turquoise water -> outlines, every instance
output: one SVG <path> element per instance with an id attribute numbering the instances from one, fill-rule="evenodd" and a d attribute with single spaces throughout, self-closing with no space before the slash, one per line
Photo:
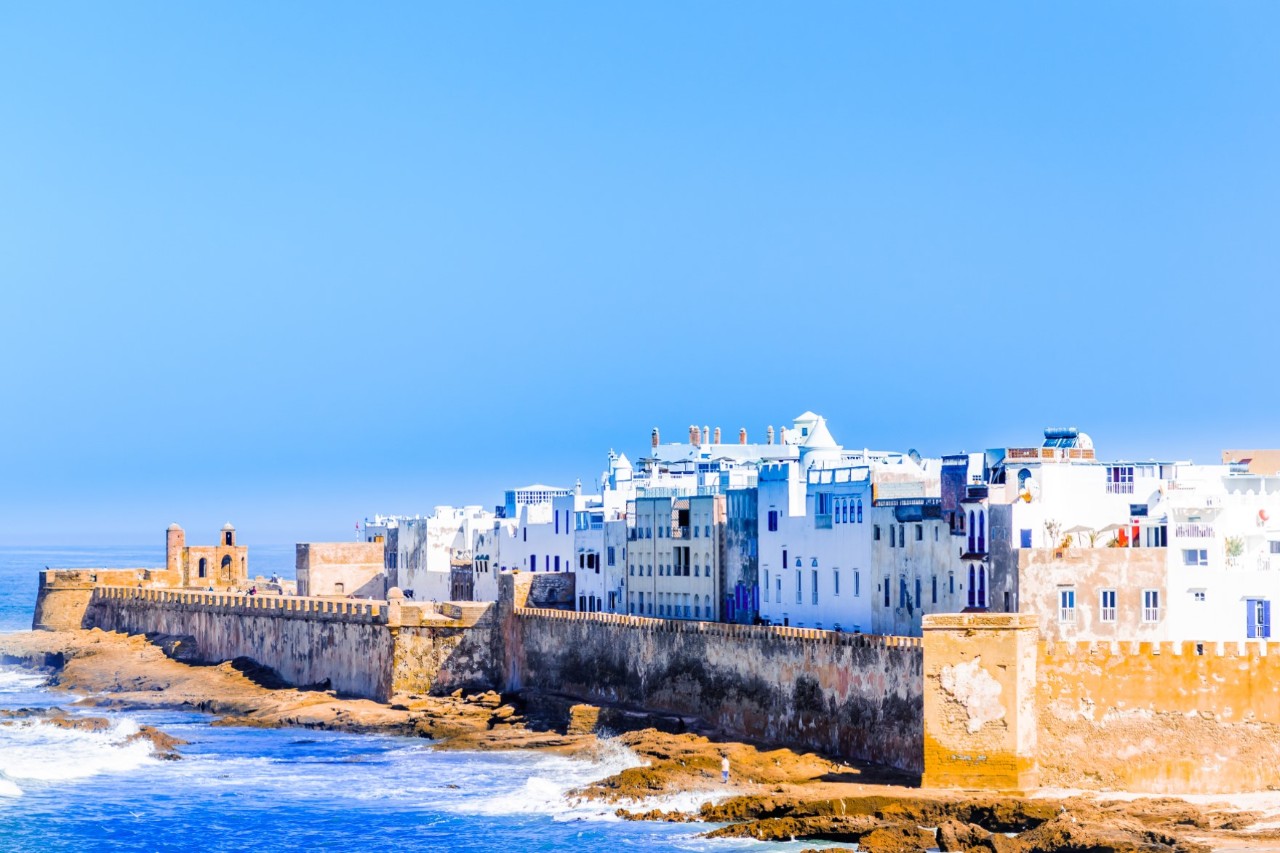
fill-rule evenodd
<path id="1" fill-rule="evenodd" d="M 209 718 L 191 713 L 87 710 L 88 715 L 110 717 L 111 729 L 98 732 L 69 731 L 35 721 L 0 727 L 0 851 L 374 850 L 451 851 L 794 851 L 815 845 L 702 840 L 695 825 L 623 822 L 599 804 L 571 802 L 566 791 L 638 761 L 621 747 L 597 762 L 525 753 L 436 752 L 426 740 L 297 730 L 264 730 L 209 726 Z M 0 631 L 29 629 L 38 571 L 41 567 L 153 565 L 163 560 L 161 549 L 0 549 Z M 42 677 L 12 667 L 0 667 L 0 709 L 68 704 L 72 697 L 45 689 Z M 159 761 L 145 742 L 125 744 L 124 739 L 146 723 L 190 742 L 181 761 Z M 254 550 L 254 574 L 292 573 L 292 547 Z M 653 806 L 690 808 L 708 796 L 695 794 Z"/>

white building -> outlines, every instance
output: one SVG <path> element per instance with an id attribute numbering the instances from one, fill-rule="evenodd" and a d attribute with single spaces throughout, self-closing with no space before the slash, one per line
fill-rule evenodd
<path id="1" fill-rule="evenodd" d="M 736 489 L 754 489 L 761 464 L 799 458 L 798 438 L 806 436 L 816 416 L 806 413 L 792 430 L 781 430 L 784 441 L 776 442 L 773 427 L 766 429 L 766 444 L 749 444 L 745 428 L 738 431 L 736 443 L 724 443 L 720 428 L 690 426 L 688 442 L 662 444 L 657 429 L 652 432 L 649 452 L 635 467 L 625 455 L 609 453 L 609 466 L 600 479 L 601 495 L 578 508 L 575 535 L 577 608 L 658 615 L 658 607 L 672 618 L 723 619 L 727 601 L 736 618 L 755 615 L 754 574 L 748 591 L 739 576 L 726 587 L 723 556 L 724 500 L 706 501 Z M 704 541 L 694 550 L 691 543 L 663 545 L 689 560 L 681 565 L 681 575 L 635 575 L 651 566 L 667 566 L 666 557 L 656 562 L 653 540 L 635 561 L 631 551 L 636 533 L 637 500 L 647 513 L 677 513 L 673 524 L 641 524 L 638 530 L 654 527 L 679 530 L 692 524 L 703 541 L 708 519 L 713 527 L 714 548 Z M 679 524 L 679 514 L 686 511 L 701 521 Z M 754 536 L 750 543 L 739 542 L 739 551 L 754 553 Z M 684 569 L 697 570 L 697 581 L 685 580 Z M 662 510 L 650 501 L 666 501 Z M 689 616 L 684 616 L 687 596 Z"/>
<path id="2" fill-rule="evenodd" d="M 725 498 L 721 495 L 703 495 L 684 498 L 660 497 L 639 497 L 629 505 L 627 555 L 628 566 L 627 600 L 629 613 L 664 618 L 718 621 L 720 611 L 722 554 Z"/>
<path id="3" fill-rule="evenodd" d="M 872 561 L 875 587 L 871 631 L 879 635 L 921 636 L 923 615 L 935 613 L 961 612 L 966 608 L 968 592 L 959 554 L 953 551 L 951 530 L 941 515 L 941 497 L 924 495 L 915 497 L 890 497 L 875 500 L 872 512 Z"/>
<path id="4" fill-rule="evenodd" d="M 936 492 L 937 475 L 915 458 L 904 454 L 867 450 L 847 451 L 835 442 L 821 417 L 796 423 L 803 437 L 796 461 L 766 466 L 759 475 L 757 518 L 759 542 L 760 616 L 776 624 L 847 631 L 871 632 L 877 583 L 873 551 L 872 511 L 875 489 L 910 490 L 913 495 L 923 495 L 931 477 Z"/>
<path id="5" fill-rule="evenodd" d="M 455 507 L 438 505 L 431 516 L 397 518 L 394 563 L 398 585 L 417 600 L 451 601 L 457 594 L 455 576 L 460 568 L 471 572 L 476 540 L 480 535 L 492 530 L 496 517 L 494 513 L 477 506 Z"/>
<path id="6" fill-rule="evenodd" d="M 575 515 L 592 501 L 598 501 L 600 496 L 585 496 L 566 489 L 564 494 L 553 494 L 545 487 L 529 487 L 540 489 L 549 496 L 548 502 L 536 503 L 527 501 L 517 502 L 518 514 L 514 519 L 506 519 L 497 528 L 497 547 L 500 571 L 514 570 L 557 573 L 574 571 L 576 563 L 575 544 Z"/>

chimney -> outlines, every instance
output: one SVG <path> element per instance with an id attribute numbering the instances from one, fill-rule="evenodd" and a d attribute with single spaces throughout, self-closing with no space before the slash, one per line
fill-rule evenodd
<path id="1" fill-rule="evenodd" d="M 712 433 L 709 426 L 704 426 L 701 434 L 704 439 L 708 442 L 710 442 L 712 437 Z"/>
<path id="2" fill-rule="evenodd" d="M 721 428 L 717 426 L 714 430 L 714 434 L 713 443 L 717 445 L 721 444 Z"/>
<path id="3" fill-rule="evenodd" d="M 689 428 L 689 443 L 692 445 L 696 445 L 700 444 L 700 437 L 698 427 L 691 425 Z"/>
<path id="4" fill-rule="evenodd" d="M 658 449 L 660 442 L 660 436 L 658 427 L 653 427 L 651 434 L 651 444 L 653 449 Z"/>
<path id="5" fill-rule="evenodd" d="M 766 432 L 767 440 L 767 444 L 771 445 L 774 443 L 775 433 L 773 425 L 768 425 Z"/>
<path id="6" fill-rule="evenodd" d="M 745 427 L 739 430 L 738 440 L 740 445 L 745 445 L 748 443 L 747 436 L 747 432 Z"/>

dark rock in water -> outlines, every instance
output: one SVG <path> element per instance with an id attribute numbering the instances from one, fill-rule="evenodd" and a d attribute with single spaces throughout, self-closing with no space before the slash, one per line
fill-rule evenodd
<path id="1" fill-rule="evenodd" d="M 126 738 L 124 744 L 140 741 L 146 741 L 150 743 L 157 758 L 164 760 L 178 760 L 183 758 L 176 748 L 189 742 L 172 736 L 151 726 L 143 725 L 138 732 Z"/>
<path id="2" fill-rule="evenodd" d="M 655 809 L 644 812 L 636 812 L 620 808 L 615 811 L 615 815 L 626 820 L 637 821 L 652 821 L 676 823 L 694 822 L 700 819 L 698 815 L 694 813 L 675 811 L 666 811 Z"/>

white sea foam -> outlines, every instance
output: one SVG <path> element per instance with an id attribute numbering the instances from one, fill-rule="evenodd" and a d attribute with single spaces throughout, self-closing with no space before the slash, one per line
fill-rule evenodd
<path id="1" fill-rule="evenodd" d="M 15 668 L 0 667 L 0 694 L 25 692 L 43 686 L 48 680 L 47 676 Z"/>
<path id="2" fill-rule="evenodd" d="M 643 763 L 636 754 L 622 746 L 605 741 L 594 759 L 574 758 L 555 756 L 539 756 L 529 761 L 522 756 L 521 769 L 529 775 L 520 786 L 512 786 L 508 780 L 521 774 L 495 774 L 487 787 L 477 791 L 475 784 L 467 785 L 470 794 L 447 805 L 455 813 L 495 816 L 518 814 L 544 814 L 558 820 L 597 819 L 616 819 L 614 812 L 618 806 L 570 796 L 570 792 L 595 781 Z"/>
<path id="3" fill-rule="evenodd" d="M 20 797 L 24 794 L 22 790 L 16 783 L 0 777 L 0 798 L 15 798 Z"/>
<path id="4" fill-rule="evenodd" d="M 20 794 L 20 782 L 58 782 L 75 780 L 103 774 L 127 772 L 158 761 L 153 756 L 151 744 L 144 740 L 125 743 L 125 739 L 138 731 L 137 723 L 128 719 L 121 720 L 107 729 L 94 732 L 62 728 L 37 718 L 13 721 L 10 725 L 0 726 L 0 787 L 8 791 L 8 797 Z"/>

